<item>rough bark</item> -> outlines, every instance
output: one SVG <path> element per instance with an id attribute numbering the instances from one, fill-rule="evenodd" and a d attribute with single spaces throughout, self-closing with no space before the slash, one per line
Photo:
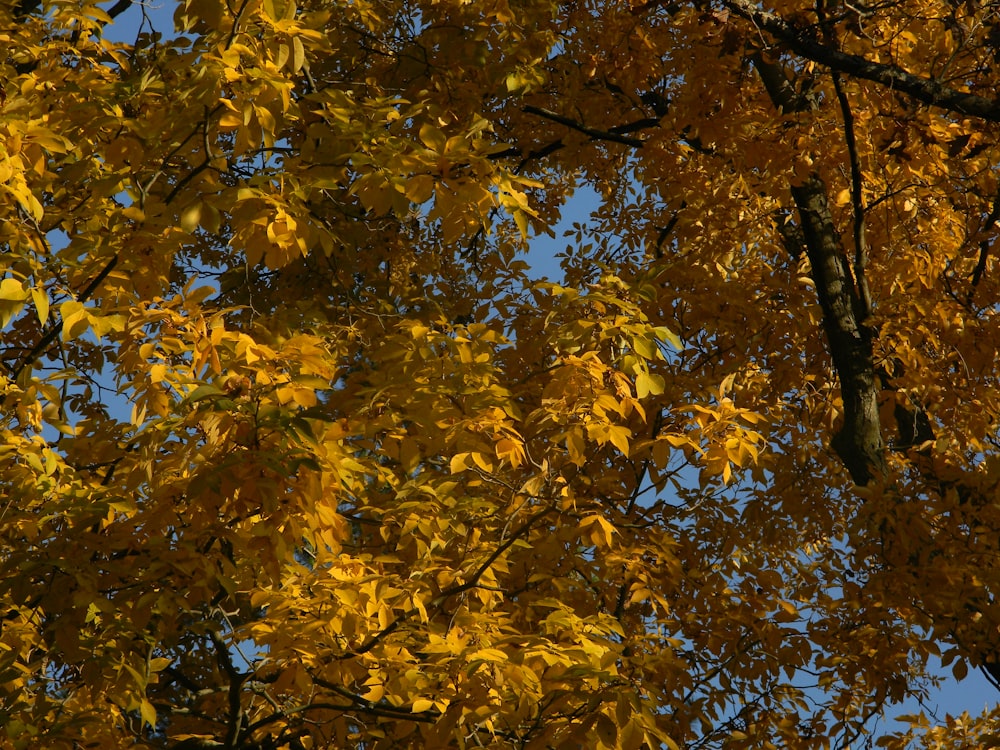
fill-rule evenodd
<path id="1" fill-rule="evenodd" d="M 874 364 L 871 332 L 859 319 L 859 301 L 851 271 L 832 217 L 823 181 L 813 174 L 802 185 L 792 185 L 791 190 L 798 211 L 819 302 L 823 312 L 823 324 L 834 365 L 840 381 L 844 412 L 842 425 L 831 443 L 856 484 L 863 486 L 886 477 L 885 445 L 882 436 L 878 404 L 879 383 Z"/>

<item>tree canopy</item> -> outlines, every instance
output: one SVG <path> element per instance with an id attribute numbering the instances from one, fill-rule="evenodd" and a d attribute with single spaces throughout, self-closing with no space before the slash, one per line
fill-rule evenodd
<path id="1" fill-rule="evenodd" d="M 657 749 L 998 746 L 1000 711 L 949 718 L 918 714 L 876 732 L 872 719 L 932 688 L 938 656 L 959 680 L 974 668 L 1000 680 L 1000 267 L 1000 12 L 981 0 L 768 0 L 187 0 L 171 5 L 175 28 L 156 30 L 131 0 L 0 2 L 0 730 L 3 747 L 282 750 L 333 748 Z M 575 217 L 548 279 L 529 266 L 528 249 Z M 109 33 L 127 14 L 144 18 L 132 42 Z M 582 194 L 593 214 L 573 217 Z"/>

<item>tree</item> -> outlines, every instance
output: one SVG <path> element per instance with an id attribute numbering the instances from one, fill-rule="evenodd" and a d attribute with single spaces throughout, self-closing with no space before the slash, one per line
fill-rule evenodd
<path id="1" fill-rule="evenodd" d="M 133 7 L 77 1 L 5 3 L 0 11 L 0 243 L 0 384 L 0 715 L 9 748 L 566 748 L 841 747 L 873 740 L 871 720 L 901 700 L 926 695 L 938 654 L 959 680 L 973 667 L 1000 679 L 1000 567 L 998 322 L 998 17 L 993 4 L 898 0 L 875 4 L 680 2 L 189 0 L 176 5 L 174 33 L 140 30 L 132 44 L 108 41 L 107 29 Z M 877 742 L 889 748 L 995 745 L 1000 714 L 934 721 L 921 714 Z M 537 279 L 524 259 L 533 241 L 553 231 L 579 191 L 594 192 L 598 208 L 567 235 L 560 283 Z"/>

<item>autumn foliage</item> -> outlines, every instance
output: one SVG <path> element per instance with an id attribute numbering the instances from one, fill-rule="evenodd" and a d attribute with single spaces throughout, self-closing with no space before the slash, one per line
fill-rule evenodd
<path id="1" fill-rule="evenodd" d="M 997 746 L 1000 713 L 876 722 L 901 702 L 927 695 L 940 661 L 960 679 L 975 668 L 1000 678 L 1000 267 L 1000 14 L 993 0 L 887 0 L 883 2 L 534 0 L 167 0 L 175 25 L 158 29 L 138 2 L 0 2 L 0 747 L 263 750 L 338 748 L 653 749 Z"/>

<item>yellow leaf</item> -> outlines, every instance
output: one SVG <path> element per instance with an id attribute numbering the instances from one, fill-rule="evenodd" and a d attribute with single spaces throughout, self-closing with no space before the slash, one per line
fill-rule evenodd
<path id="1" fill-rule="evenodd" d="M 683 349 L 683 345 L 679 336 L 670 329 L 664 326 L 660 326 L 654 329 L 654 332 L 658 339 L 670 343 L 674 348 L 679 350 Z"/>
<path id="2" fill-rule="evenodd" d="M 603 714 L 598 714 L 595 727 L 598 745 L 609 750 L 617 750 L 618 746 L 618 728 L 614 721 Z"/>
<path id="3" fill-rule="evenodd" d="M 964 680 L 968 673 L 968 665 L 966 659 L 957 659 L 952 667 L 952 674 L 955 679 L 959 681 Z"/>
<path id="4" fill-rule="evenodd" d="M 607 439 L 625 456 L 629 456 L 630 446 L 629 439 L 631 435 L 629 428 L 619 425 L 606 425 L 606 431 Z"/>
<path id="5" fill-rule="evenodd" d="M 19 302 L 27 299 L 29 292 L 25 290 L 22 282 L 10 277 L 4 279 L 0 284 L 0 300 L 6 300 Z"/>
<path id="6" fill-rule="evenodd" d="M 434 707 L 434 701 L 426 699 L 416 699 L 412 705 L 412 713 L 422 713 L 427 711 Z"/>
<path id="7" fill-rule="evenodd" d="M 435 184 L 435 179 L 430 175 L 416 175 L 405 182 L 405 194 L 408 199 L 417 204 L 423 203 L 427 201 L 433 196 Z"/>
<path id="8" fill-rule="evenodd" d="M 163 657 L 156 657 L 149 660 L 149 669 L 151 673 L 156 673 L 161 671 L 170 666 L 175 661 L 171 658 Z"/>
<path id="9" fill-rule="evenodd" d="M 156 712 L 151 702 L 144 698 L 140 702 L 139 709 L 142 722 L 150 727 L 154 727 L 156 724 Z"/>
<path id="10" fill-rule="evenodd" d="M 436 152 L 443 153 L 447 142 L 447 137 L 440 129 L 428 123 L 424 123 L 419 130 L 419 135 L 420 139 L 427 147 Z"/>
<path id="11" fill-rule="evenodd" d="M 201 219 L 202 207 L 201 201 L 195 201 L 187 206 L 181 213 L 180 218 L 180 225 L 183 230 L 189 233 L 193 233 L 197 228 Z"/>
<path id="12" fill-rule="evenodd" d="M 578 429 L 572 429 L 566 433 L 565 441 L 570 460 L 581 467 L 586 461 L 585 453 L 586 447 L 582 432 Z"/>
<path id="13" fill-rule="evenodd" d="M 617 532 L 613 525 L 600 515 L 594 514 L 586 517 L 581 521 L 578 527 L 580 531 L 586 534 L 592 543 L 598 546 L 609 547 L 612 543 L 612 536 Z"/>
<path id="14" fill-rule="evenodd" d="M 493 464 L 486 455 L 480 452 L 471 452 L 471 457 L 476 466 L 486 472 L 492 472 L 493 468 Z"/>
<path id="15" fill-rule="evenodd" d="M 47 295 L 44 290 L 32 287 L 31 294 L 39 321 L 43 325 L 47 322 L 49 311 L 49 300 Z M 2 289 L 0 289 L 0 295 L 2 295 Z"/>
<path id="16" fill-rule="evenodd" d="M 450 462 L 450 472 L 453 474 L 464 471 L 467 467 L 467 460 L 470 455 L 468 452 L 454 454 Z"/>
<path id="17" fill-rule="evenodd" d="M 659 395 L 663 393 L 665 388 L 665 383 L 663 377 L 657 374 L 653 374 L 642 370 L 636 377 L 635 383 L 636 387 L 636 394 L 638 398 L 644 398 L 650 395 Z"/>
<path id="18" fill-rule="evenodd" d="M 468 661 L 479 660 L 490 662 L 497 662 L 501 663 L 509 660 L 509 655 L 502 650 L 490 648 L 485 648 L 477 651 L 468 656 Z"/>
<path id="19" fill-rule="evenodd" d="M 72 341 L 86 331 L 90 326 L 90 319 L 84 304 L 73 300 L 60 304 L 60 314 L 62 322 L 61 338 L 65 342 Z"/>
<path id="20" fill-rule="evenodd" d="M 292 59 L 292 72 L 297 73 L 305 66 L 305 51 L 303 43 L 299 36 L 294 36 L 292 39 L 293 54 Z"/>

